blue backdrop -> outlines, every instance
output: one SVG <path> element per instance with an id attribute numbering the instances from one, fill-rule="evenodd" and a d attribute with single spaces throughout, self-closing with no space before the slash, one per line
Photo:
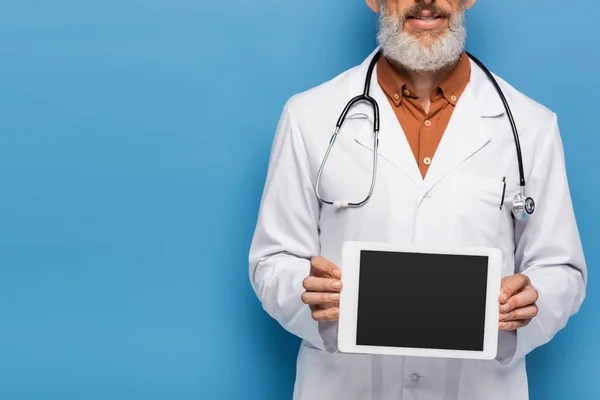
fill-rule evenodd
<path id="1" fill-rule="evenodd" d="M 325 81 L 361 61 L 374 47 L 375 18 L 361 0 L 296 1 L 266 0 L 101 0 L 3 1 L 0 7 L 0 398 L 4 400 L 171 399 L 291 399 L 298 341 L 265 316 L 250 287 L 247 271 L 247 255 L 262 190 L 273 133 L 284 102 L 291 95 Z M 574 200 L 590 271 L 589 295 L 582 311 L 554 341 L 529 357 L 532 400 L 597 399 L 600 395 L 599 284 L 593 268 L 600 262 L 599 169 L 597 155 L 600 144 L 596 104 L 600 86 L 596 1 L 577 2 L 505 0 L 501 2 L 481 1 L 469 15 L 469 49 L 517 88 L 559 113 Z"/>

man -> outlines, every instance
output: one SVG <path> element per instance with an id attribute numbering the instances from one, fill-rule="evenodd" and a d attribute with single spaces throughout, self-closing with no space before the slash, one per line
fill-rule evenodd
<path id="1" fill-rule="evenodd" d="M 524 356 L 550 340 L 579 309 L 585 296 L 587 272 L 568 187 L 562 144 L 555 115 L 497 78 L 514 114 L 520 136 L 528 194 L 537 201 L 537 211 L 525 221 L 511 215 L 512 200 L 520 187 L 513 136 L 504 107 L 491 82 L 464 52 L 465 40 L 464 14 L 477 0 L 366 0 L 371 10 L 380 13 L 378 39 L 383 55 L 377 63 L 370 92 L 382 111 L 377 184 L 372 197 L 364 207 L 341 209 L 319 201 L 314 191 L 317 173 L 340 112 L 351 98 L 361 93 L 370 59 L 324 84 L 288 100 L 275 136 L 257 227 L 250 252 L 250 280 L 266 311 L 289 331 L 301 338 L 294 399 L 453 400 L 523 400 L 529 398 Z M 500 248 L 503 254 L 503 277 L 499 305 L 500 309 L 498 355 L 494 361 L 457 360 L 341 354 L 336 346 L 339 293 L 342 289 L 341 247 L 348 240 L 436 245 L 462 245 Z M 372 118 L 369 106 L 361 105 L 349 113 L 324 170 L 319 188 L 324 199 L 362 200 L 367 192 L 372 170 Z M 455 313 L 457 327 L 470 316 L 448 305 L 448 313 Z"/>

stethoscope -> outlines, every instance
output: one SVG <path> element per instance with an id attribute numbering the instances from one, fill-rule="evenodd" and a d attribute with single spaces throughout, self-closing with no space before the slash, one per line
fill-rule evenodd
<path id="1" fill-rule="evenodd" d="M 377 101 L 369 95 L 372 76 L 375 66 L 382 53 L 380 49 L 375 55 L 371 61 L 367 72 L 363 94 L 357 96 L 350 100 L 344 109 L 337 122 L 335 130 L 331 138 L 326 152 L 318 172 L 315 185 L 315 192 L 319 201 L 326 204 L 333 205 L 340 209 L 361 207 L 369 201 L 373 193 L 375 185 L 377 173 L 378 149 L 379 141 L 378 137 L 380 129 L 379 107 Z M 322 198 L 319 193 L 319 185 L 324 168 L 332 148 L 350 109 L 360 102 L 367 102 L 372 106 L 374 114 L 373 133 L 374 133 L 373 152 L 373 172 L 371 184 L 368 194 L 363 201 L 356 203 L 338 200 L 334 201 L 328 201 Z M 489 70 L 485 67 L 483 63 L 469 53 L 467 54 L 485 73 L 493 84 L 497 92 L 503 103 L 513 132 L 517 155 L 520 180 L 520 190 L 516 195 L 513 200 L 512 212 L 516 219 L 520 220 L 524 220 L 535 211 L 535 203 L 533 199 L 525 196 L 526 181 L 525 183 L 524 172 L 520 142 L 516 125 L 508 103 L 498 83 Z"/>

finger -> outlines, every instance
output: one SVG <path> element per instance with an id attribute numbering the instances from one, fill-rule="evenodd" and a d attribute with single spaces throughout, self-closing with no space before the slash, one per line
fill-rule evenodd
<path id="1" fill-rule="evenodd" d="M 339 308 L 335 307 L 327 309 L 323 310 L 320 310 L 316 309 L 312 311 L 312 318 L 317 321 L 321 322 L 330 321 L 334 321 L 338 319 L 339 317 Z"/>
<path id="2" fill-rule="evenodd" d="M 333 279 L 315 277 L 310 275 L 309 277 L 305 278 L 303 282 L 303 286 L 306 291 L 313 292 L 338 292 L 342 289 L 342 285 L 341 281 Z"/>
<path id="3" fill-rule="evenodd" d="M 530 305 L 530 306 L 519 308 L 515 310 L 508 313 L 500 314 L 500 322 L 507 322 L 514 321 L 531 319 L 537 316 L 538 311 L 538 307 L 535 305 Z"/>
<path id="4" fill-rule="evenodd" d="M 501 304 L 505 304 L 510 298 L 520 291 L 530 283 L 529 279 L 526 275 L 520 274 L 516 274 L 502 279 L 502 285 L 499 300 Z"/>
<path id="5" fill-rule="evenodd" d="M 530 285 L 528 285 L 520 292 L 509 298 L 507 302 L 500 307 L 500 311 L 503 313 L 507 313 L 513 310 L 531 305 L 535 303 L 538 299 L 538 292 Z"/>
<path id="6" fill-rule="evenodd" d="M 502 330 L 509 331 L 518 329 L 527 326 L 531 321 L 531 319 L 527 319 L 529 320 L 525 320 L 506 322 L 500 322 L 498 327 Z"/>
<path id="7" fill-rule="evenodd" d="M 314 257 L 311 261 L 311 268 L 315 273 L 315 275 L 325 275 L 329 277 L 336 278 L 341 278 L 342 274 L 341 270 L 334 264 L 328 260 L 322 257 Z"/>
<path id="8" fill-rule="evenodd" d="M 328 304 L 309 305 L 309 309 L 310 307 L 311 311 L 322 310 L 327 310 L 327 309 L 339 307 L 339 305 L 334 303 L 326 303 Z"/>
<path id="9" fill-rule="evenodd" d="M 338 304 L 340 297 L 340 293 L 329 293 L 307 292 L 302 293 L 302 300 L 305 304 L 312 305 L 316 305 L 334 303 Z"/>

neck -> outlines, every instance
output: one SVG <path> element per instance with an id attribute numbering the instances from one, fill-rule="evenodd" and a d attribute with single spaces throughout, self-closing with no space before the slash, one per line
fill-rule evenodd
<path id="1" fill-rule="evenodd" d="M 421 102 L 427 114 L 428 113 L 430 104 L 430 96 L 433 90 L 439 86 L 452 72 L 458 63 L 459 60 L 437 71 L 416 71 L 405 68 L 400 64 L 390 60 L 390 62 L 393 67 L 414 92 Z"/>

